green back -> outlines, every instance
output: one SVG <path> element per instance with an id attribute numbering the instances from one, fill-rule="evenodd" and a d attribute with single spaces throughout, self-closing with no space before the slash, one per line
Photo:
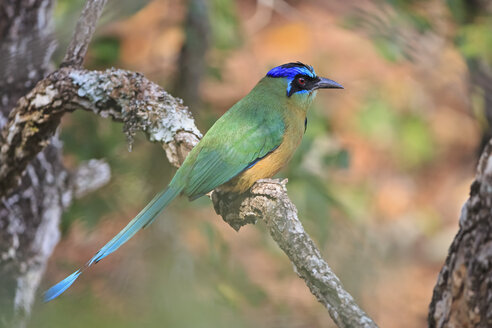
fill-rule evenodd
<path id="1" fill-rule="evenodd" d="M 181 167 L 171 182 L 171 186 L 183 187 L 183 193 L 191 199 L 197 198 L 230 180 L 247 168 L 251 163 L 272 151 L 281 144 L 285 129 L 284 112 L 286 108 L 283 100 L 285 88 L 279 85 L 278 79 L 264 77 L 251 92 L 232 107 L 213 125 L 200 142 L 190 153 Z"/>

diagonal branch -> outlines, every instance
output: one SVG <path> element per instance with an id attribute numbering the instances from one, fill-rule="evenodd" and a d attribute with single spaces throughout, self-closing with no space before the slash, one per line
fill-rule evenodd
<path id="1" fill-rule="evenodd" d="M 319 250 L 311 238 L 305 231 L 298 217 L 296 207 L 288 197 L 286 186 L 287 180 L 281 181 L 277 179 L 266 179 L 258 181 L 246 194 L 238 195 L 217 191 L 212 194 L 215 210 L 229 224 L 236 230 L 247 223 L 254 223 L 258 220 L 263 220 L 267 227 L 271 236 L 292 262 L 296 273 L 303 279 L 313 295 L 326 307 L 331 317 L 338 327 L 360 327 L 369 328 L 378 326 L 370 318 L 355 302 L 353 298 L 343 287 L 340 281 L 323 258 Z"/>
<path id="2" fill-rule="evenodd" d="M 97 23 L 107 1 L 108 0 L 87 0 L 78 21 L 75 29 L 74 34 L 68 47 L 64 58 L 61 67 L 69 66 L 78 68 L 81 67 L 90 42 L 96 29 Z"/>

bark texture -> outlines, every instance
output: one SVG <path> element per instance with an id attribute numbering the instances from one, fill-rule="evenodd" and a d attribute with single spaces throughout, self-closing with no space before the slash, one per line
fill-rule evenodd
<path id="1" fill-rule="evenodd" d="M 0 201 L 0 327 L 12 327 L 25 325 L 25 318 L 29 312 L 47 260 L 59 238 L 58 224 L 63 208 L 70 200 L 70 196 L 64 193 L 64 188 L 68 183 L 69 175 L 61 163 L 60 149 L 61 145 L 57 138 L 53 137 L 49 146 L 34 155 L 25 166 L 25 173 L 17 187 L 10 192 L 2 194 Z M 46 75 L 50 68 L 50 58 L 55 48 L 51 15 L 53 4 L 52 0 L 9 0 L 0 2 L 0 77 L 0 128 L 4 127 L 8 119 L 9 111 L 19 98 L 24 95 L 41 79 Z"/>
<path id="2" fill-rule="evenodd" d="M 53 36 L 53 23 L 51 17 L 53 6 L 53 0 L 2 0 L 0 4 L 0 77 L 0 106 L 4 117 L 0 122 L 0 126 L 4 125 L 9 110 L 21 96 L 25 95 L 38 81 L 44 77 L 49 70 L 51 56 L 56 46 Z"/>
<path id="3" fill-rule="evenodd" d="M 63 110 L 46 106 L 54 91 L 49 87 L 40 94 L 28 93 L 37 83 L 47 85 L 43 79 L 52 70 L 50 59 L 56 45 L 53 37 L 52 0 L 8 0 L 0 2 L 0 77 L 0 129 L 4 131 L 0 135 L 0 218 L 0 327 L 25 327 L 32 304 L 47 261 L 59 239 L 59 222 L 63 211 L 71 202 L 73 198 L 101 186 L 110 179 L 109 166 L 103 161 L 89 161 L 73 172 L 67 171 L 62 164 L 62 145 L 55 133 Z M 27 98 L 33 102 L 22 114 L 11 109 L 25 103 Z M 18 125 L 14 134 L 6 132 L 17 119 Z M 78 55 L 83 57 L 83 53 L 79 50 Z"/>
<path id="4" fill-rule="evenodd" d="M 107 0 L 91 0 L 86 2 L 80 17 L 77 23 L 75 31 L 64 57 L 61 67 L 69 66 L 74 67 L 81 67 L 88 49 L 89 44 L 92 38 L 96 28 L 98 20 L 102 13 Z"/>
<path id="5" fill-rule="evenodd" d="M 215 210 L 230 225 L 236 230 L 248 223 L 254 223 L 258 220 L 263 220 L 266 225 L 271 236 L 293 263 L 295 272 L 303 279 L 313 295 L 326 307 L 331 317 L 338 327 L 362 327 L 369 328 L 377 326 L 372 320 L 356 303 L 353 298 L 343 287 L 340 281 L 323 258 L 319 250 L 311 238 L 305 231 L 298 217 L 296 207 L 288 198 L 286 186 L 287 180 L 266 179 L 258 181 L 247 193 L 239 195 L 228 193 L 224 193 L 218 190 L 212 194 Z"/>
<path id="6" fill-rule="evenodd" d="M 108 117 L 125 124 L 124 128 L 130 140 L 138 129 L 147 133 L 150 140 L 160 142 L 172 160 L 172 164 L 178 166 L 193 145 L 197 143 L 201 135 L 195 125 L 190 113 L 181 101 L 171 96 L 160 87 L 145 78 L 141 74 L 122 70 L 112 69 L 101 72 L 67 68 L 61 68 L 40 82 L 24 97 L 20 99 L 10 115 L 10 119 L 2 133 L 2 138 L 5 142 L 0 147 L 0 195 L 4 194 L 16 186 L 20 176 L 31 159 L 48 144 L 50 139 L 54 135 L 63 115 L 76 109 L 82 109 L 91 111 L 103 117 Z"/>
<path id="7" fill-rule="evenodd" d="M 429 327 L 460 327 L 464 328 L 471 327 L 492 327 L 492 222 L 491 218 L 492 198 L 492 144 L 489 142 L 482 155 L 478 166 L 476 178 L 471 187 L 469 198 L 462 208 L 459 231 L 450 247 L 448 256 L 439 276 L 434 291 L 428 317 Z"/>

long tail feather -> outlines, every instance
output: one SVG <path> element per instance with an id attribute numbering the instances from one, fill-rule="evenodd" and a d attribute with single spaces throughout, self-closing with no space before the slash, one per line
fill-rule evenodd
<path id="1" fill-rule="evenodd" d="M 73 283 L 80 275 L 82 273 L 81 270 L 77 270 L 77 271 L 67 277 L 66 278 L 50 288 L 49 290 L 45 292 L 44 299 L 45 302 L 51 301 L 53 299 L 57 297 L 61 294 L 73 284 Z"/>
<path id="2" fill-rule="evenodd" d="M 65 290 L 69 288 L 85 269 L 98 262 L 116 250 L 136 234 L 140 229 L 144 228 L 153 222 L 159 213 L 181 192 L 181 188 L 175 188 L 170 186 L 156 195 L 148 205 L 123 229 L 112 239 L 105 245 L 88 261 L 84 267 L 78 270 L 60 282 L 49 289 L 44 296 L 44 301 L 48 302 L 62 294 Z"/>

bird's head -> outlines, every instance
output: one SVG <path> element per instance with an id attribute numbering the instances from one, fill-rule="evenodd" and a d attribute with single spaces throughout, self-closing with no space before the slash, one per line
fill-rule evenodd
<path id="1" fill-rule="evenodd" d="M 296 102 L 309 105 L 315 96 L 318 89 L 327 89 L 332 88 L 339 89 L 343 89 L 343 86 L 332 80 L 317 76 L 312 66 L 306 65 L 300 62 L 294 62 L 281 65 L 272 69 L 267 73 L 266 77 L 274 79 L 280 82 L 285 89 L 285 96 Z"/>

